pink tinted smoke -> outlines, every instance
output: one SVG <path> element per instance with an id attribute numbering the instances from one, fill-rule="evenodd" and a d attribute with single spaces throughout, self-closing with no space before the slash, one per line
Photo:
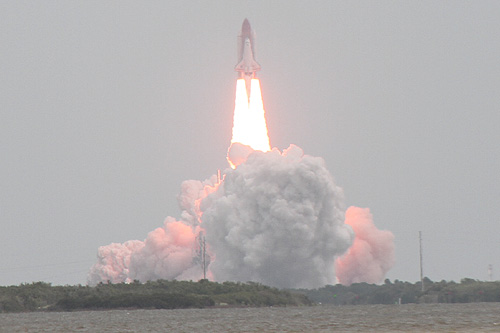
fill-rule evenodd
<path id="1" fill-rule="evenodd" d="M 181 274 L 192 266 L 193 249 L 196 243 L 196 236 L 191 227 L 170 217 L 165 221 L 164 226 L 156 229 L 149 233 L 144 243 L 144 247 L 139 251 L 132 253 L 131 258 L 130 274 L 135 279 L 142 281 L 154 280 L 163 278 L 174 279 L 178 278 Z"/>
<path id="2" fill-rule="evenodd" d="M 362 282 L 373 283 L 379 283 L 384 279 L 385 275 L 394 265 L 395 259 L 394 235 L 389 231 L 377 229 L 373 222 L 373 218 L 368 208 L 362 208 L 351 206 L 346 212 L 345 223 L 351 226 L 355 234 L 355 238 L 353 244 L 345 254 L 336 260 L 335 265 L 336 275 L 339 282 L 344 285 L 349 285 Z"/>
<path id="3" fill-rule="evenodd" d="M 200 265 L 193 260 L 197 255 L 196 251 L 199 246 L 197 238 L 201 230 L 200 223 L 201 212 L 200 207 L 201 201 L 218 188 L 219 184 L 215 184 L 218 177 L 214 176 L 205 182 L 191 180 L 183 182 L 178 200 L 182 209 L 180 222 L 172 217 L 167 217 L 163 226 L 151 231 L 144 241 L 135 240 L 126 242 L 122 244 L 116 243 L 100 247 L 98 253 L 98 262 L 92 267 L 88 277 L 88 284 L 93 285 L 108 281 L 113 283 L 128 282 L 135 280 L 144 281 L 162 279 L 198 280 L 204 276 Z"/>

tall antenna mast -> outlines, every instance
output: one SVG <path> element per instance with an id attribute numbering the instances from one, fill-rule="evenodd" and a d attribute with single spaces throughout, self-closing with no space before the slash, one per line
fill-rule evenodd
<path id="1" fill-rule="evenodd" d="M 206 236 L 202 235 L 202 257 L 203 275 L 204 279 L 206 279 L 206 267 L 207 269 L 206 260 L 206 244 L 205 237 Z"/>
<path id="2" fill-rule="evenodd" d="M 200 230 L 198 237 L 199 244 L 199 248 L 200 252 L 198 253 L 199 257 L 197 258 L 202 262 L 200 262 L 203 272 L 203 279 L 206 279 L 207 264 L 206 255 L 206 244 L 205 237 L 202 230 L 201 232 Z"/>
<path id="3" fill-rule="evenodd" d="M 425 289 L 424 287 L 423 272 L 423 258 L 422 239 L 422 231 L 419 231 L 419 236 L 420 254 L 420 271 L 421 289 L 423 293 Z"/>

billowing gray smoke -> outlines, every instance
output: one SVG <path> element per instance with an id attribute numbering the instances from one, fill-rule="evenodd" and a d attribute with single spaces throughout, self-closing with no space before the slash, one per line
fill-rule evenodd
<path id="1" fill-rule="evenodd" d="M 336 186 L 322 159 L 305 155 L 299 147 L 292 145 L 281 154 L 276 148 L 269 153 L 253 152 L 246 161 L 235 169 L 226 172 L 223 186 L 205 199 L 201 207 L 203 212 L 202 226 L 206 231 L 206 239 L 216 260 L 209 266 L 215 280 L 254 281 L 277 287 L 318 287 L 335 282 L 334 262 L 336 257 L 344 253 L 352 243 L 354 236 L 351 228 L 344 224 L 343 192 Z"/>
<path id="2" fill-rule="evenodd" d="M 112 244 L 100 247 L 98 253 L 98 261 L 92 268 L 87 282 L 92 285 L 102 282 L 129 282 L 136 279 L 142 281 L 161 279 L 198 280 L 203 277 L 200 245 L 204 235 L 207 248 L 208 278 L 217 281 L 253 281 L 273 286 L 295 288 L 300 287 L 313 288 L 340 282 L 348 284 L 355 282 L 380 282 L 394 261 L 393 235 L 389 232 L 376 229 L 367 210 L 351 208 L 344 224 L 343 192 L 335 184 L 322 159 L 305 155 L 299 147 L 292 145 L 282 153 L 276 149 L 265 153 L 241 147 L 235 144 L 229 155 L 233 157 L 232 163 L 238 160 L 236 169 L 227 169 L 220 183 L 215 176 L 204 182 L 191 180 L 183 182 L 179 201 L 182 211 L 180 221 L 168 216 L 163 226 L 150 232 L 144 241 L 129 241 L 122 244 Z M 367 250 L 360 252 L 357 245 L 337 262 L 338 270 L 336 279 L 335 260 L 354 243 Z M 355 241 L 353 230 L 357 233 Z"/>

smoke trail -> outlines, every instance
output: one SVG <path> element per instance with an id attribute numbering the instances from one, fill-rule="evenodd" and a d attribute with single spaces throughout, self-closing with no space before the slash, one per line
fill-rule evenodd
<path id="1" fill-rule="evenodd" d="M 215 260 L 209 267 L 216 280 L 255 281 L 278 287 L 318 287 L 335 281 L 334 264 L 335 257 L 345 252 L 352 242 L 353 236 L 352 229 L 344 224 L 343 203 L 343 194 L 341 189 L 335 185 L 321 158 L 304 155 L 299 147 L 292 145 L 281 154 L 276 148 L 266 153 L 256 151 L 250 154 L 247 160 L 235 169 L 227 171 L 223 185 L 204 201 L 202 224 L 206 231 L 206 238 L 211 250 L 215 255 Z"/>
<path id="2" fill-rule="evenodd" d="M 337 277 L 340 283 L 346 285 L 359 282 L 376 283 L 381 282 L 389 269 L 393 266 L 395 261 L 394 246 L 394 236 L 390 231 L 380 230 L 376 228 L 373 222 L 371 213 L 368 208 L 349 207 L 346 213 L 346 218 L 345 223 L 351 226 L 354 231 L 355 235 L 354 243 L 345 255 L 337 259 L 335 264 Z"/>

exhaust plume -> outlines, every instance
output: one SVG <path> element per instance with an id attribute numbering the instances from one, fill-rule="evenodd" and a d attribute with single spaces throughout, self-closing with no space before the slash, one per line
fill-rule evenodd
<path id="1" fill-rule="evenodd" d="M 246 83 L 244 79 L 237 79 L 236 92 L 231 145 L 230 150 L 235 143 L 245 146 L 244 158 L 240 158 L 241 152 L 236 153 L 237 156 L 232 156 L 228 151 L 228 162 L 233 169 L 253 150 L 257 150 L 265 152 L 271 150 L 269 140 L 261 92 L 260 83 L 259 79 L 251 79 L 250 97 L 247 94 Z"/>
<path id="2" fill-rule="evenodd" d="M 198 280 L 204 277 L 203 266 L 208 265 L 208 278 L 219 281 L 253 281 L 281 288 L 316 288 L 339 281 L 343 284 L 358 282 L 379 283 L 394 263 L 393 233 L 377 230 L 368 209 L 350 207 L 344 220 L 344 201 L 342 189 L 335 184 L 322 158 L 305 155 L 299 147 L 292 145 L 282 152 L 270 148 L 259 79 L 237 79 L 234 118 L 231 145 L 228 150 L 227 159 L 232 169 L 228 168 L 220 180 L 216 175 L 205 181 L 188 180 L 182 183 L 179 204 L 182 210 L 180 221 L 168 216 L 163 226 L 151 231 L 144 241 L 128 241 L 122 244 L 113 243 L 98 249 L 98 261 L 91 269 L 87 280 L 90 285 L 108 281 L 113 283 L 162 279 Z M 346 255 L 335 261 L 350 248 Z M 245 84 L 250 81 L 250 90 Z"/>

